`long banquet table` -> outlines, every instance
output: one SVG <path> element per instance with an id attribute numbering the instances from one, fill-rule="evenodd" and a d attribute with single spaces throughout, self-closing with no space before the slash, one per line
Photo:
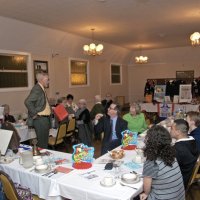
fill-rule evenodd
<path id="1" fill-rule="evenodd" d="M 133 159 L 136 155 L 136 151 L 132 150 L 127 150 L 129 151 L 125 151 L 125 155 L 122 160 L 123 160 L 124 164 L 122 164 L 116 173 L 116 169 L 110 170 L 104 170 L 105 162 L 103 165 L 102 162 L 106 159 L 110 159 L 109 153 L 97 159 L 93 163 L 93 165 L 90 169 L 84 170 L 73 169 L 72 171 L 66 174 L 62 173 L 58 173 L 49 178 L 40 174 L 35 172 L 34 168 L 29 169 L 25 169 L 22 165 L 19 164 L 19 160 L 15 159 L 14 161 L 9 164 L 0 164 L 0 169 L 4 171 L 10 175 L 13 181 L 21 184 L 30 188 L 33 194 L 37 194 L 41 198 L 49 200 L 59 200 L 65 198 L 76 200 L 130 200 L 141 192 L 143 187 L 143 182 L 142 177 L 139 182 L 133 185 L 136 189 L 124 186 L 121 185 L 119 175 L 123 173 L 132 171 L 136 171 L 141 174 L 143 166 L 142 164 L 134 164 L 134 166 L 131 165 Z M 72 168 L 72 156 L 71 154 L 53 151 L 51 151 L 55 157 L 63 158 L 67 159 L 67 163 L 60 165 L 64 167 Z M 105 187 L 100 184 L 100 181 L 106 176 L 111 176 L 115 177 L 116 181 L 115 185 L 111 187 Z M 84 176 L 87 174 L 95 174 L 97 178 L 89 179 Z"/>

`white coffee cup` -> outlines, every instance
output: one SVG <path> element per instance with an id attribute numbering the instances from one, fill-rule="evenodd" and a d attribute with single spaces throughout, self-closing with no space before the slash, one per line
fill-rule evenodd
<path id="1" fill-rule="evenodd" d="M 42 159 L 43 158 L 38 158 L 35 160 L 35 164 L 38 165 L 43 165 L 44 163 Z"/>
<path id="2" fill-rule="evenodd" d="M 113 177 L 104 177 L 103 181 L 106 186 L 108 186 L 112 185 L 114 180 Z"/>
<path id="3" fill-rule="evenodd" d="M 142 159 L 141 155 L 136 155 L 135 159 L 135 163 L 140 163 L 138 164 L 142 163 Z"/>

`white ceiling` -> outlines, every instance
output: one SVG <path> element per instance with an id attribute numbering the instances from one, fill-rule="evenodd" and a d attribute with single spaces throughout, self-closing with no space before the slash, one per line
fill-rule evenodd
<path id="1" fill-rule="evenodd" d="M 185 46 L 190 45 L 189 37 L 192 32 L 200 31 L 200 0 L 0 0 L 0 15 L 6 17 L 15 19 L 51 28 L 60 30 L 89 38 L 91 38 L 91 28 L 95 28 L 94 38 L 103 42 L 109 43 L 127 48 L 132 50 L 145 49 L 165 48 L 172 47 Z"/>

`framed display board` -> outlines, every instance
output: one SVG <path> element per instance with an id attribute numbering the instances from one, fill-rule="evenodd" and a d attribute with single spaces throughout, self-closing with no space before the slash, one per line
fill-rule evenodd
<path id="1" fill-rule="evenodd" d="M 176 71 L 176 79 L 194 79 L 194 70 L 188 70 L 186 71 Z"/>
<path id="2" fill-rule="evenodd" d="M 0 142 L 1 140 L 0 145 L 0 147 L 1 155 L 5 155 L 6 152 L 12 136 L 13 132 L 13 131 L 8 130 L 0 129 Z"/>

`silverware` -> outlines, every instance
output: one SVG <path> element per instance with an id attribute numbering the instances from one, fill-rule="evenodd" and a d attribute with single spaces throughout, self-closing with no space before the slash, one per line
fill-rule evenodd
<path id="1" fill-rule="evenodd" d="M 43 176 L 47 176 L 54 172 L 54 170 L 52 170 L 44 174 L 41 175 Z"/>
<path id="2" fill-rule="evenodd" d="M 54 172 L 52 174 L 48 175 L 48 179 L 49 178 L 58 173 L 57 169 L 56 171 L 55 169 Z"/>
<path id="3" fill-rule="evenodd" d="M 124 184 L 121 182 L 119 183 L 123 186 L 129 187 L 133 189 L 138 190 L 138 188 L 125 184 Z"/>

